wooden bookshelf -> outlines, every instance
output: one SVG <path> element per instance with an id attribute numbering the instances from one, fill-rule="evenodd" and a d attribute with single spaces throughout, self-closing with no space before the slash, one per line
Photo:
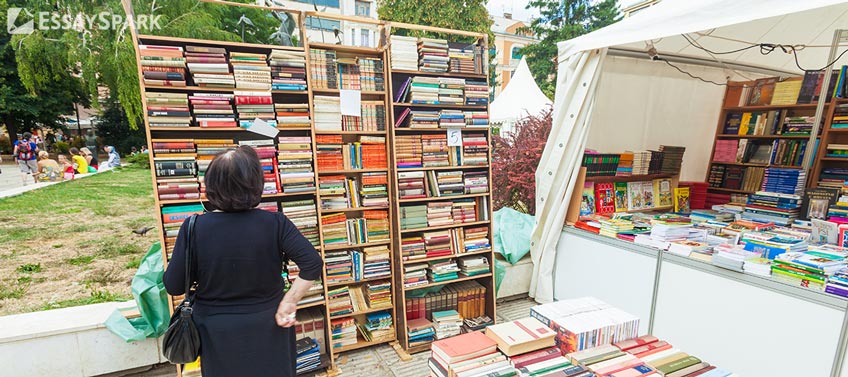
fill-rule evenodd
<path id="1" fill-rule="evenodd" d="M 483 165 L 471 165 L 424 167 L 397 167 L 397 154 L 392 152 L 392 160 L 395 214 L 396 223 L 395 227 L 394 254 L 395 264 L 398 268 L 395 274 L 397 325 L 397 334 L 402 348 L 411 353 L 429 350 L 429 345 L 421 345 L 411 346 L 406 331 L 406 310 L 408 294 L 412 291 L 474 280 L 485 288 L 485 315 L 496 319 L 494 271 L 469 277 L 461 275 L 456 279 L 436 283 L 431 281 L 425 285 L 407 288 L 404 284 L 405 280 L 404 265 L 472 256 L 484 256 L 489 261 L 490 269 L 494 267 L 492 214 L 491 141 L 490 127 L 460 127 L 462 135 L 473 134 L 485 135 L 489 145 L 487 163 Z M 491 247 L 487 250 L 463 253 L 454 251 L 453 255 L 419 259 L 404 260 L 401 244 L 402 237 L 419 236 L 426 232 L 475 227 L 488 228 L 488 240 Z M 430 180 L 429 172 L 443 172 L 446 171 L 485 171 L 488 182 L 488 189 L 486 193 L 442 196 L 437 197 L 431 193 L 424 198 L 401 199 L 399 195 L 399 186 L 398 173 L 417 172 L 424 172 L 426 182 Z M 478 207 L 477 221 L 439 226 L 431 226 L 413 229 L 400 229 L 401 206 L 424 205 L 434 202 L 443 202 L 459 199 L 473 199 L 476 204 L 486 200 L 485 211 Z M 390 99 L 394 99 L 404 81 L 410 77 L 419 76 L 438 78 L 466 79 L 476 81 L 488 81 L 488 69 L 487 61 L 482 64 L 484 70 L 480 73 L 428 72 L 391 69 L 388 82 Z M 487 60 L 488 40 L 484 34 L 446 31 L 441 29 L 391 23 L 389 27 L 389 35 L 396 29 L 401 29 L 448 34 L 448 42 L 453 38 L 465 40 L 464 46 L 472 45 L 484 51 L 482 60 Z M 415 104 L 404 102 L 393 102 L 390 108 L 392 124 L 405 108 L 437 111 L 442 109 L 474 111 L 489 111 L 488 105 L 466 105 L 464 100 L 462 104 Z M 398 137 L 420 135 L 432 136 L 448 134 L 447 128 L 410 128 L 402 126 L 392 129 L 392 147 L 396 150 Z M 388 65 L 391 67 L 391 57 L 389 53 Z M 466 42 L 470 39 L 476 40 L 472 43 Z M 389 46 L 389 52 L 396 46 Z"/>
<path id="2" fill-rule="evenodd" d="M 805 140 L 809 139 L 809 135 L 805 136 L 798 136 L 792 135 L 794 136 L 772 135 L 738 135 L 724 134 L 720 134 L 716 137 L 721 138 L 757 139 L 798 139 Z"/>
<path id="3" fill-rule="evenodd" d="M 835 98 L 824 111 L 823 118 L 823 127 L 818 148 L 816 152 L 816 158 L 808 175 L 808 182 L 807 186 L 814 188 L 818 186 L 823 169 L 831 167 L 837 167 L 844 168 L 848 167 L 848 158 L 831 157 L 827 157 L 827 145 L 832 143 L 837 144 L 843 144 L 848 142 L 848 128 L 833 128 L 832 125 L 834 116 L 839 105 L 848 103 L 848 98 Z"/>

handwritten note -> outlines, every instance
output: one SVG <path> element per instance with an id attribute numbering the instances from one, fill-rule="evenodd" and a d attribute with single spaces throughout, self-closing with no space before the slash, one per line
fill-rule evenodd
<path id="1" fill-rule="evenodd" d="M 341 89 L 340 92 L 340 102 L 341 114 L 344 115 L 360 117 L 361 115 L 361 91 L 357 90 Z"/>
<path id="2" fill-rule="evenodd" d="M 447 131 L 448 146 L 462 146 L 462 134 L 460 128 L 448 128 Z"/>

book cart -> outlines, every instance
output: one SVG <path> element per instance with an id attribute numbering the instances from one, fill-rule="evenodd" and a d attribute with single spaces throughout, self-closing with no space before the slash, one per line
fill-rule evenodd
<path id="1" fill-rule="evenodd" d="M 298 47 L 206 40 L 138 34 L 134 26 L 130 28 L 137 57 L 137 67 L 151 167 L 163 259 L 167 266 L 182 219 L 205 210 L 203 175 L 213 154 L 245 144 L 256 148 L 266 172 L 266 185 L 260 209 L 285 213 L 311 242 L 326 261 L 323 277 L 306 296 L 313 299 L 298 306 L 298 320 L 304 312 L 315 331 L 323 328 L 321 367 L 337 374 L 336 360 L 343 352 L 391 342 L 404 359 L 408 356 L 395 341 L 406 335 L 403 299 L 406 295 L 401 275 L 400 237 L 410 232 L 398 229 L 400 205 L 397 195 L 393 122 L 392 87 L 395 76 L 419 72 L 391 73 L 389 61 L 388 22 L 316 12 L 286 12 L 297 19 L 299 35 L 304 36 L 306 16 L 375 25 L 383 38 L 377 48 L 358 47 L 311 41 L 303 36 Z M 286 58 L 302 56 L 305 68 L 305 85 L 242 88 L 237 85 L 198 85 L 204 78 L 183 62 L 175 76 L 165 69 L 153 80 L 149 60 L 170 60 L 168 54 L 187 56 L 188 49 L 197 54 L 221 54 L 229 68 L 217 73 L 231 76 L 236 84 L 240 79 L 232 64 L 239 58 L 260 66 L 275 66 L 270 62 L 280 55 Z M 487 173 L 487 187 L 484 193 L 451 198 L 487 198 L 479 221 L 413 231 L 421 232 L 485 225 L 491 243 L 489 168 L 492 155 L 487 151 L 484 165 L 474 167 Z M 458 278 L 441 284 L 475 280 L 485 288 L 481 311 L 495 319 L 494 276 L 490 267 L 486 274 Z M 339 98 L 348 90 L 356 91 L 362 106 L 361 117 L 341 116 Z M 279 130 L 273 139 L 247 130 L 257 117 Z M 486 46 L 485 35 L 407 25 L 400 26 L 475 37 L 479 45 Z M 196 109 L 217 109 L 224 102 L 227 114 L 203 115 Z M 148 45 L 172 49 L 152 59 Z M 273 107 L 271 116 L 263 117 L 253 105 Z M 186 366 L 185 375 L 201 374 L 197 365 Z M 489 128 L 473 130 L 484 135 L 487 145 L 491 142 Z M 351 304 L 338 306 L 335 299 L 347 297 Z M 346 273 L 338 273 L 346 265 L 361 266 Z M 490 247 L 483 254 L 491 265 L 493 259 Z M 171 309 L 183 298 L 172 296 Z M 270 11 L 287 11 L 277 7 L 260 7 Z M 284 115 L 295 115 L 292 121 L 282 121 Z M 296 275 L 296 267 L 290 263 L 289 274 Z M 485 82 L 486 73 L 473 76 Z M 179 376 L 183 376 L 183 366 L 177 366 Z M 479 111 L 488 111 L 487 106 L 477 106 Z M 457 167 L 429 171 L 466 169 Z M 131 11 L 130 5 L 124 1 L 125 10 Z M 421 71 L 420 76 L 434 76 Z"/>
<path id="2" fill-rule="evenodd" d="M 484 113 L 483 119 L 488 119 L 488 102 L 469 104 L 467 94 L 464 100 L 449 103 L 442 100 L 443 88 L 469 88 L 471 83 L 484 83 L 488 98 L 488 40 L 485 34 L 389 22 L 389 87 L 392 104 L 390 111 L 392 121 L 392 155 L 395 213 L 394 251 L 397 331 L 401 345 L 409 354 L 429 350 L 430 341 L 411 342 L 407 329 L 407 320 L 415 318 L 433 320 L 432 312 L 455 309 L 465 318 L 485 315 L 495 319 L 495 284 L 493 272 L 491 186 L 491 131 L 486 120 L 482 127 L 475 124 L 475 114 Z M 425 65 L 420 39 L 417 46 L 409 45 L 415 42 L 397 36 L 409 33 L 414 36 L 442 38 L 450 43 L 442 46 L 446 54 L 451 49 L 476 52 L 473 72 L 456 67 L 459 63 L 451 59 L 450 71 L 436 72 L 416 68 Z M 439 276 L 439 265 L 462 264 L 460 259 L 485 257 L 486 269 L 471 273 L 459 272 L 447 277 Z M 417 84 L 429 87 L 431 96 L 428 100 L 416 100 L 413 93 Z M 476 140 L 485 145 L 484 157 L 471 159 Z M 410 54 L 418 61 L 400 64 L 398 59 L 403 53 Z M 432 98 L 434 87 L 439 87 L 439 98 Z M 485 247 L 477 248 L 473 245 L 483 239 Z M 483 182 L 482 187 L 470 188 Z M 452 117 L 456 122 L 447 124 Z"/>

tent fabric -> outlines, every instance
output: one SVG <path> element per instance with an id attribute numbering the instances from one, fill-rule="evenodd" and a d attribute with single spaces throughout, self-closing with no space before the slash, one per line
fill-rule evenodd
<path id="1" fill-rule="evenodd" d="M 601 49 L 572 55 L 569 59 L 559 61 L 555 108 L 553 116 L 553 124 L 557 126 L 552 129 L 535 175 L 536 181 L 536 225 L 531 236 L 531 257 L 534 265 L 529 294 L 538 302 L 545 303 L 553 301 L 553 270 L 557 244 L 564 222 L 569 199 L 578 174 L 584 147 L 588 133 L 588 124 L 591 119 L 594 96 L 599 82 L 593 79 L 598 76 L 602 68 L 607 49 Z"/>
<path id="2" fill-rule="evenodd" d="M 537 220 L 531 240 L 531 253 L 534 263 L 534 274 L 529 294 L 539 302 L 553 301 L 553 268 L 559 237 L 585 145 L 597 86 L 602 74 L 603 62 L 609 47 L 645 50 L 652 45 L 660 53 L 731 62 L 738 65 L 801 73 L 795 65 L 794 57 L 779 50 L 764 56 L 757 47 L 733 54 L 715 56 L 691 46 L 680 34 L 697 33 L 692 39 L 713 51 L 728 51 L 756 43 L 804 44 L 809 45 L 798 53 L 799 64 L 808 69 L 817 69 L 826 64 L 834 29 L 848 25 L 848 3 L 835 0 L 699 0 L 665 0 L 656 5 L 620 22 L 574 39 L 558 43 L 558 74 L 552 130 L 536 172 Z"/>
<path id="3" fill-rule="evenodd" d="M 491 104 L 491 110 L 489 116 L 490 122 L 514 122 L 529 115 L 537 115 L 553 103 L 544 94 L 538 86 L 531 73 L 524 57 L 522 57 L 507 86 Z"/>

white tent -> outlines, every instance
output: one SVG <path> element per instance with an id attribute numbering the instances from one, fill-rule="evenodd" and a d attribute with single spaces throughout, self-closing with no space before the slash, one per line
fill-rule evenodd
<path id="1" fill-rule="evenodd" d="M 511 132 L 514 123 L 528 115 L 537 115 L 553 104 L 551 100 L 546 97 L 538 86 L 533 77 L 524 57 L 522 57 L 507 86 L 492 103 L 489 117 L 491 123 L 501 123 L 501 132 Z"/>
<path id="2" fill-rule="evenodd" d="M 718 54 L 762 43 L 797 45 L 798 64 L 805 69 L 820 69 L 826 65 L 835 28 L 848 28 L 848 2 L 833 0 L 664 0 L 659 4 L 601 30 L 558 44 L 559 62 L 552 131 L 536 172 L 537 222 L 531 242 L 531 252 L 535 270 L 529 294 L 541 302 L 553 301 L 553 269 L 557 245 L 572 189 L 591 128 L 603 129 L 603 133 L 593 133 L 595 139 L 608 138 L 612 144 L 640 139 L 653 141 L 653 147 L 668 140 L 684 142 L 692 140 L 702 144 L 714 134 L 724 88 L 691 78 L 663 62 L 625 58 L 621 56 L 647 56 L 651 47 L 661 56 L 694 76 L 718 82 L 739 78 L 743 79 L 782 74 L 801 75 L 794 56 L 778 48 L 772 52 L 756 47 L 729 54 Z M 836 65 L 841 65 L 848 57 L 847 53 Z M 694 152 L 706 155 L 702 147 Z M 701 45 L 712 53 L 695 46 Z"/>

